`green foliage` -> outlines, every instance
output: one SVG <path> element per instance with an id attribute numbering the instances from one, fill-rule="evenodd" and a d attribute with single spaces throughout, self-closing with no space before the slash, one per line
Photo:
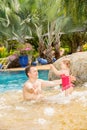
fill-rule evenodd
<path id="1" fill-rule="evenodd" d="M 66 16 L 71 17 L 74 24 L 74 27 L 79 26 L 83 26 L 85 21 L 86 23 L 87 21 L 86 22 L 87 18 L 87 0 L 61 0 L 64 4 L 64 8 L 66 12 Z"/>
<path id="2" fill-rule="evenodd" d="M 8 56 L 9 54 L 6 48 L 4 47 L 0 47 L 0 58 L 3 58 Z"/>
<path id="3" fill-rule="evenodd" d="M 69 47 L 65 47 L 64 50 L 65 50 L 65 54 L 68 54 L 70 52 L 70 48 Z"/>
<path id="4" fill-rule="evenodd" d="M 37 50 L 38 45 L 39 46 L 37 38 L 36 39 L 35 36 L 38 37 L 38 36 L 39 33 L 41 36 L 39 36 L 40 40 L 44 34 L 48 34 L 44 36 L 46 36 L 47 40 L 46 39 L 47 46 L 50 42 L 51 44 L 54 40 L 54 35 L 58 35 L 57 34 L 62 32 L 64 33 L 71 32 L 75 32 L 79 30 L 76 28 L 80 28 L 83 30 L 87 28 L 87 0 L 54 0 L 56 1 L 50 0 L 1 0 L 0 3 L 0 37 L 3 41 L 5 40 L 12 39 L 16 38 L 19 43 L 25 43 L 27 37 L 33 36 L 35 39 L 36 40 L 33 45 L 34 45 Z M 15 49 L 15 48 L 11 47 L 8 51 L 6 50 L 4 50 L 3 55 L 1 51 L 0 56 L 1 57 L 3 57 L 8 55 L 8 54 L 13 54 Z M 68 44 L 69 43 L 73 41 L 72 37 L 69 42 L 68 37 L 65 44 L 67 44 L 71 47 L 71 44 Z M 41 27 L 41 34 L 40 31 L 38 33 L 37 30 L 36 25 L 38 28 Z M 10 52 L 8 53 L 8 52 L 10 49 Z M 45 37 L 43 40 L 44 42 Z M 56 36 L 55 40 L 57 38 Z M 68 51 L 68 49 L 65 50 Z"/>
<path id="5" fill-rule="evenodd" d="M 39 54 L 38 51 L 34 51 L 33 53 L 33 57 L 36 59 L 38 56 L 39 58 Z"/>
<path id="6" fill-rule="evenodd" d="M 83 51 L 87 51 L 87 42 L 83 45 L 83 48 L 82 46 Z"/>
<path id="7" fill-rule="evenodd" d="M 24 55 L 32 55 L 33 51 L 34 51 L 33 46 L 30 45 L 32 44 L 26 43 L 25 44 L 19 43 L 16 47 L 16 52 L 19 56 Z"/>

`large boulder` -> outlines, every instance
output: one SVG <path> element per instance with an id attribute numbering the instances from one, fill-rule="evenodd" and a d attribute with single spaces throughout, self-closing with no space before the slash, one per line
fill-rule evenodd
<path id="1" fill-rule="evenodd" d="M 60 58 L 55 62 L 53 63 L 56 68 L 59 69 L 60 69 L 59 62 L 60 64 L 60 61 L 66 58 L 70 59 L 71 65 L 70 72 L 71 70 L 72 76 L 73 74 L 76 78 L 76 84 L 79 84 L 77 83 L 81 84 L 85 82 L 87 82 L 87 52 L 76 52 L 78 53 L 74 53 L 69 55 L 64 56 Z M 59 77 L 55 75 L 52 71 L 53 70 L 49 70 L 49 76 L 48 74 L 49 80 L 59 79 L 57 78 Z"/>

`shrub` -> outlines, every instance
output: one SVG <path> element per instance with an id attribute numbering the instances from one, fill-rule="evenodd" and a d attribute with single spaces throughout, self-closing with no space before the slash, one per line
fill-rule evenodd
<path id="1" fill-rule="evenodd" d="M 7 50 L 3 45 L 1 48 L 0 46 L 0 58 L 3 58 L 8 56 L 9 54 Z"/>

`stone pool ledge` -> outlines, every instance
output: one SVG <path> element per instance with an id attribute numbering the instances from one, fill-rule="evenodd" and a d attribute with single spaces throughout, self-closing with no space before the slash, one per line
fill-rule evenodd
<path id="1" fill-rule="evenodd" d="M 36 66 L 38 70 L 49 70 L 50 69 L 50 65 L 48 64 L 46 65 L 38 65 Z M 26 69 L 24 68 L 20 67 L 22 68 L 13 68 L 2 70 L 4 69 L 0 70 L 1 71 L 22 71 Z"/>

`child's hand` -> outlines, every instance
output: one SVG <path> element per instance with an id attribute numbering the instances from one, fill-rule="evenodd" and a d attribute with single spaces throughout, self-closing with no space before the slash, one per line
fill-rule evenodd
<path id="1" fill-rule="evenodd" d="M 76 77 L 75 77 L 71 75 L 70 74 L 70 78 L 71 82 L 72 82 L 76 81 Z"/>

